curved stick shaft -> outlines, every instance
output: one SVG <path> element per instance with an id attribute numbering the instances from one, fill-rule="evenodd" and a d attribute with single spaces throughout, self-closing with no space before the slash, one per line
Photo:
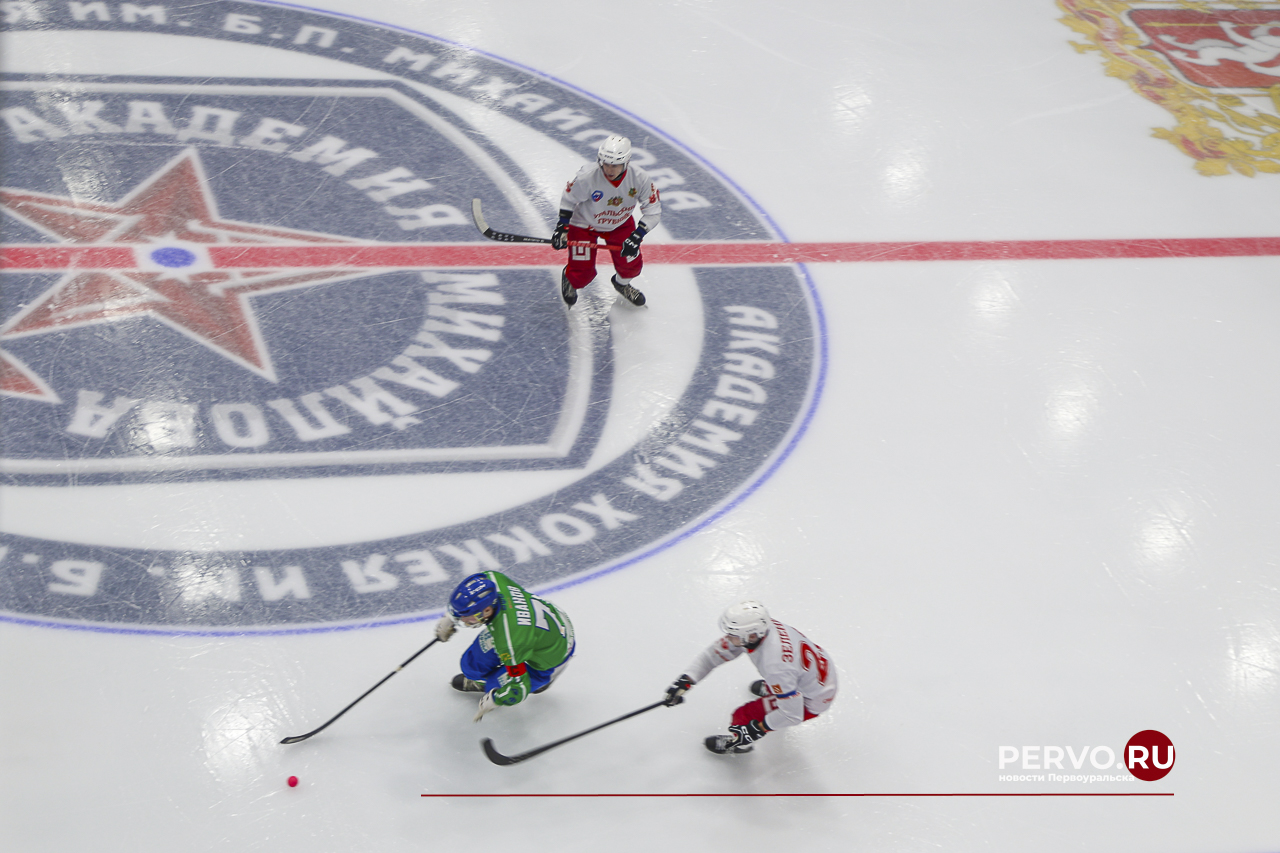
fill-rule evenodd
<path id="1" fill-rule="evenodd" d="M 491 762 L 504 766 L 526 760 L 561 745 L 616 723 L 666 704 L 665 699 L 556 741 L 514 756 L 506 756 L 496 750 L 491 739 L 486 738 L 481 741 L 482 748 Z"/>
<path id="2" fill-rule="evenodd" d="M 491 228 L 484 217 L 479 199 L 473 199 L 472 208 L 473 218 L 478 228 L 485 237 L 500 242 L 551 244 L 551 239 L 497 231 Z M 621 251 L 622 247 L 617 245 L 592 241 L 569 241 L 568 246 L 583 246 L 607 249 L 613 251 Z"/>
<path id="3" fill-rule="evenodd" d="M 317 728 L 303 735 L 286 737 L 279 743 L 288 744 L 300 742 L 309 738 L 325 729 L 397 673 L 408 665 L 415 659 L 433 645 L 440 641 L 437 637 L 419 650 L 348 705 L 333 717 Z"/>

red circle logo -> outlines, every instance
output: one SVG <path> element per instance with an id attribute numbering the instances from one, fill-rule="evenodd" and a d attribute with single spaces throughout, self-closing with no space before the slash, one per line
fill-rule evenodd
<path id="1" fill-rule="evenodd" d="M 1175 749 L 1170 739 L 1161 732 L 1154 730 L 1144 730 L 1132 736 L 1125 747 L 1123 761 L 1131 773 L 1137 778 L 1144 781 L 1156 781 L 1168 774 L 1174 765 L 1175 757 Z"/>

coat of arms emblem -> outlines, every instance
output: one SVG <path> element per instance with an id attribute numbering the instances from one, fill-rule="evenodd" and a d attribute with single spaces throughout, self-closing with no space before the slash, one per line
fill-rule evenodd
<path id="1" fill-rule="evenodd" d="M 1170 111 L 1178 122 L 1172 128 L 1157 128 L 1152 135 L 1170 142 L 1195 160 L 1196 170 L 1205 175 L 1280 173 L 1280 4 L 1238 0 L 1224 3 L 1133 0 L 1058 0 L 1059 7 L 1068 14 L 1061 20 L 1087 40 L 1073 44 L 1081 52 L 1099 52 L 1105 57 L 1107 74 L 1127 81 L 1137 93 Z"/>

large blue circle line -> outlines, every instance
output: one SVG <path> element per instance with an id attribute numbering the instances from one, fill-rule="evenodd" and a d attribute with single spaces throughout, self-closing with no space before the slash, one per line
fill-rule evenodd
<path id="1" fill-rule="evenodd" d="M 813 303 L 817 321 L 818 369 L 808 407 L 783 449 L 757 478 L 704 518 L 644 551 L 627 557 L 619 562 L 560 583 L 534 589 L 541 594 L 564 590 L 624 569 L 667 550 L 705 529 L 740 505 L 770 479 L 796 448 L 811 424 L 825 389 L 829 354 L 827 321 L 810 271 L 805 263 L 797 265 Z M 781 242 L 791 242 L 760 204 L 717 167 L 681 141 L 634 114 L 572 84 L 535 69 L 452 40 L 366 18 L 271 0 L 260 0 L 265 5 L 272 5 L 356 21 L 435 40 L 517 68 L 571 90 L 612 110 L 649 129 L 682 150 L 720 178 L 757 212 Z M 301 635 L 357 630 L 415 623 L 441 618 L 444 609 L 387 620 L 368 620 L 346 624 L 270 629 L 172 629 L 63 623 L 0 614 L 0 622 L 24 625 L 112 634 L 209 637 L 244 637 Z"/>

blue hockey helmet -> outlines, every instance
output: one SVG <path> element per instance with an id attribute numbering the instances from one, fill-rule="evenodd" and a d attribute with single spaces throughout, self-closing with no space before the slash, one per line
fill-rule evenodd
<path id="1" fill-rule="evenodd" d="M 449 599 L 448 613 L 455 619 L 481 614 L 487 607 L 492 606 L 496 609 L 500 607 L 500 597 L 495 583 L 485 573 L 477 573 L 464 578 L 454 590 Z"/>

